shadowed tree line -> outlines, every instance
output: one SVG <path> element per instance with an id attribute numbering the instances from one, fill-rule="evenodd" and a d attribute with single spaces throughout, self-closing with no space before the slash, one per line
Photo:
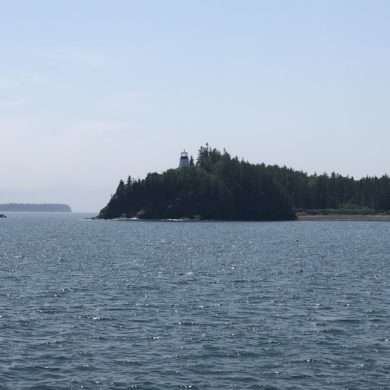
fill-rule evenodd
<path id="1" fill-rule="evenodd" d="M 189 218 L 196 216 L 202 219 L 244 220 L 285 220 L 294 219 L 296 210 L 324 210 L 333 209 L 351 212 L 390 212 L 390 178 L 386 175 L 380 178 L 368 177 L 357 180 L 337 174 L 308 175 L 303 172 L 284 167 L 252 164 L 211 147 L 207 145 L 199 150 L 196 163 L 184 168 L 170 169 L 161 174 L 149 173 L 144 180 L 133 180 L 130 176 L 126 183 L 121 180 L 115 193 L 105 208 L 100 211 L 99 218 L 136 217 L 146 219 Z"/>

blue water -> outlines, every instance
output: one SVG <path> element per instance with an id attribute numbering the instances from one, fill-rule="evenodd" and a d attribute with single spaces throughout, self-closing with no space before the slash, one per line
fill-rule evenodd
<path id="1" fill-rule="evenodd" d="M 74 214 L 14 214 L 0 221 L 0 389 L 350 389 L 389 389 L 390 384 L 390 223 L 370 222 L 191 223 L 87 221 Z"/>

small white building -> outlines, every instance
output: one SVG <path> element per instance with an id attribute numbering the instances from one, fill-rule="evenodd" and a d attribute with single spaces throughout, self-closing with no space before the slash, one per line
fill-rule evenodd
<path id="1" fill-rule="evenodd" d="M 180 158 L 179 167 L 180 168 L 189 166 L 189 162 L 188 153 L 185 151 L 184 150 L 181 154 Z"/>

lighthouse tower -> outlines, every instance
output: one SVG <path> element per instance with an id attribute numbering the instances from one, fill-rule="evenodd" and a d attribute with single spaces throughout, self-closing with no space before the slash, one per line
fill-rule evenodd
<path id="1" fill-rule="evenodd" d="M 185 151 L 184 150 L 181 154 L 180 158 L 179 167 L 180 168 L 189 166 L 189 164 L 188 153 Z"/>

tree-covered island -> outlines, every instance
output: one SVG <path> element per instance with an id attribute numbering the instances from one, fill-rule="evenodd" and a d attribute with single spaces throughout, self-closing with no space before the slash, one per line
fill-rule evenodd
<path id="1" fill-rule="evenodd" d="M 192 159 L 178 168 L 165 171 L 161 174 L 149 173 L 144 180 L 128 178 L 126 183 L 121 180 L 115 193 L 105 207 L 99 212 L 98 219 L 110 219 L 122 217 L 145 219 L 205 219 L 254 221 L 267 220 L 295 220 L 297 211 L 312 214 L 325 214 L 329 213 L 346 214 L 390 213 L 390 178 L 386 175 L 379 177 L 366 177 L 356 181 L 353 177 L 344 177 L 336 173 L 317 175 L 312 175 L 289 168 L 262 164 L 252 164 L 206 145 L 199 150 L 196 164 Z"/>

